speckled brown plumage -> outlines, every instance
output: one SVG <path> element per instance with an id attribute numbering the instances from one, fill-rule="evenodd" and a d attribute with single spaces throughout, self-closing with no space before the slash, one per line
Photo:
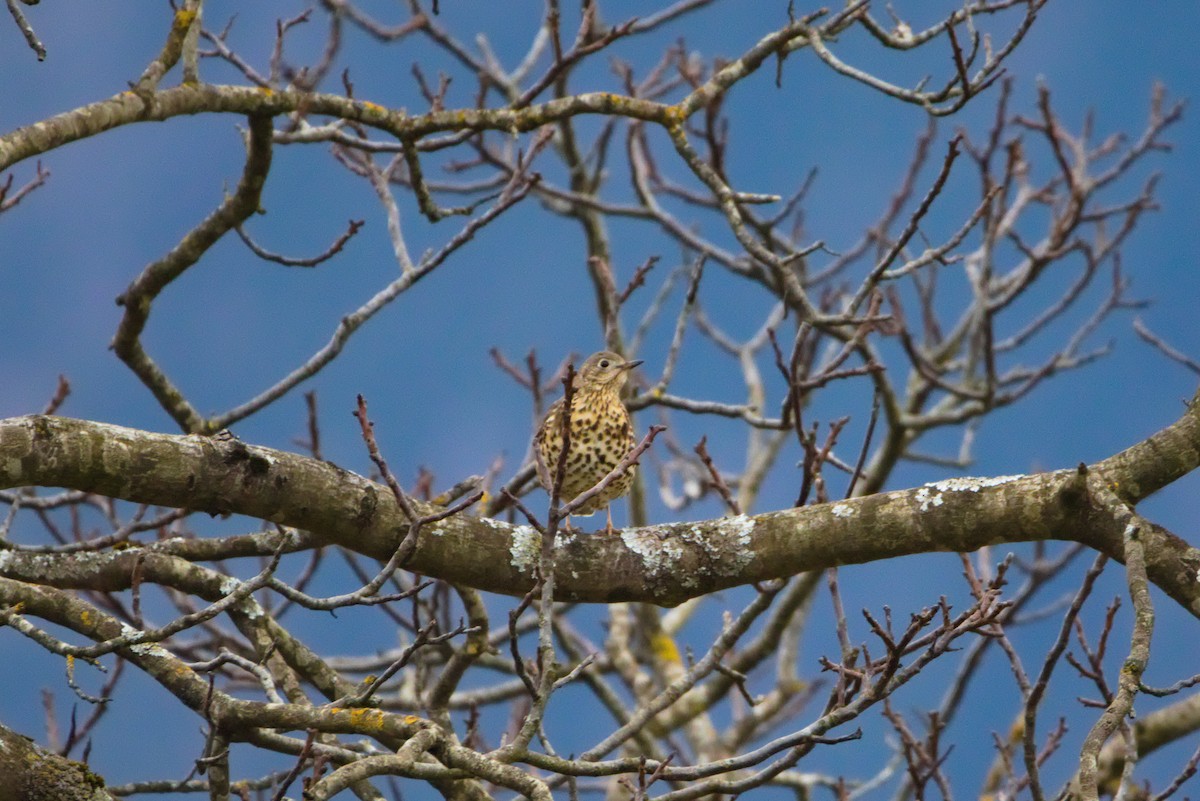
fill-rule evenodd
<path id="1" fill-rule="evenodd" d="M 570 415 L 570 440 L 560 498 L 565 503 L 594 486 L 613 470 L 636 444 L 629 415 L 619 395 L 629 373 L 641 361 L 628 361 L 613 352 L 603 351 L 590 356 L 580 369 L 575 382 Z M 561 418 L 563 398 L 551 406 L 536 433 L 534 443 L 539 455 L 538 473 L 543 486 L 550 492 L 563 443 Z M 614 500 L 626 494 L 632 486 L 635 468 L 631 467 L 593 498 L 572 514 L 585 516 L 606 508 Z M 611 511 L 608 524 L 611 530 Z"/>

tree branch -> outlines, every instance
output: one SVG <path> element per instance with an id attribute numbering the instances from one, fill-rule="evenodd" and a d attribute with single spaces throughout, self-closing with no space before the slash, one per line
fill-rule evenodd
<path id="1" fill-rule="evenodd" d="M 951 479 L 920 487 L 803 508 L 699 522 L 626 529 L 617 536 L 578 536 L 563 544 L 558 559 L 558 600 L 595 602 L 637 600 L 669 605 L 721 589 L 838 565 L 861 563 L 925 552 L 970 552 L 989 544 L 1054 539 L 1077 541 L 1124 562 L 1123 528 L 1110 510 L 1094 505 L 1080 489 L 1073 469 L 1022 476 Z M 316 539 L 386 561 L 394 552 L 396 532 L 407 528 L 386 487 L 322 461 L 282 451 L 201 437 L 158 434 L 70 418 L 29 416 L 0 420 L 0 488 L 34 485 L 68 487 L 138 502 L 218 514 L 237 513 L 310 531 Z M 532 527 L 458 515 L 431 523 L 407 567 L 422 574 L 484 590 L 519 596 L 532 587 L 540 540 Z M 1179 420 L 1144 441 L 1092 467 L 1131 505 L 1200 465 L 1200 407 L 1193 405 Z M 1159 526 L 1143 530 L 1148 578 L 1190 612 L 1200 617 L 1199 551 Z M 19 576 L 35 567 L 18 552 L 0 554 L 0 576 Z M 246 544 L 235 538 L 240 555 L 269 554 L 273 549 L 264 538 Z M 148 547 L 170 553 L 177 543 L 170 540 Z M 123 558 L 120 552 L 93 556 L 99 562 Z M 438 510 L 413 502 L 421 516 Z M 74 586 L 88 587 L 88 575 L 80 574 Z"/>

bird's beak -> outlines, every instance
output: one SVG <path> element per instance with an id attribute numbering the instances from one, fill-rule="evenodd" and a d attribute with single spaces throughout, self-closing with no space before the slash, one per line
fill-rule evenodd
<path id="1" fill-rule="evenodd" d="M 624 371 L 631 370 L 643 364 L 644 360 L 636 360 L 632 361 L 628 361 L 623 364 L 621 368 Z"/>

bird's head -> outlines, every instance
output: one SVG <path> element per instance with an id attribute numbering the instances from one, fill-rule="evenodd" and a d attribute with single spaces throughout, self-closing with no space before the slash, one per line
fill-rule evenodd
<path id="1" fill-rule="evenodd" d="M 589 357 L 583 364 L 579 371 L 579 386 L 583 389 L 607 389 L 618 392 L 624 384 L 630 370 L 642 364 L 642 360 L 629 361 L 614 352 L 602 351 Z"/>

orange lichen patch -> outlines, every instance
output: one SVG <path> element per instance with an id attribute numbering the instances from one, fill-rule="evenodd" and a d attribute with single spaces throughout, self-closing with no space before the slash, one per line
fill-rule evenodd
<path id="1" fill-rule="evenodd" d="M 368 708 L 357 708 L 350 711 L 349 716 L 352 723 L 355 727 L 361 730 L 382 730 L 385 719 L 384 713 L 376 709 Z"/>
<path id="2" fill-rule="evenodd" d="M 413 715 L 408 715 L 402 718 L 402 722 L 407 725 L 416 725 L 422 722 L 421 718 L 417 716 Z"/>
<path id="3" fill-rule="evenodd" d="M 84 625 L 91 626 L 92 622 L 92 617 L 90 611 L 86 610 L 82 610 L 80 614 L 80 620 Z"/>
<path id="4" fill-rule="evenodd" d="M 362 108 L 375 113 L 387 113 L 387 109 L 380 105 L 370 101 L 361 101 Z"/>
<path id="5" fill-rule="evenodd" d="M 680 663 L 681 659 L 678 649 L 671 637 L 661 632 L 652 637 L 651 642 L 651 646 L 655 654 L 661 661 L 675 663 Z"/>

